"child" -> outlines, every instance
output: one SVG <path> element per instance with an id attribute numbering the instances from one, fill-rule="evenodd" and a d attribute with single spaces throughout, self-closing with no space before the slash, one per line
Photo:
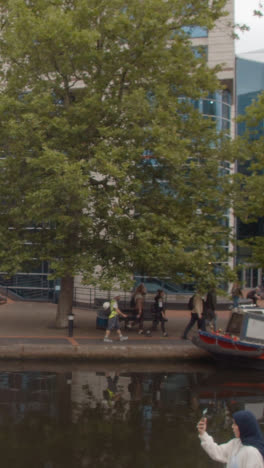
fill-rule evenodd
<path id="1" fill-rule="evenodd" d="M 127 315 L 123 314 L 120 310 L 118 306 L 118 301 L 121 297 L 117 296 L 115 298 L 110 301 L 110 314 L 108 320 L 108 324 L 106 332 L 104 339 L 104 342 L 108 343 L 112 343 L 112 341 L 109 337 L 112 330 L 116 329 L 117 333 L 119 336 L 120 341 L 124 341 L 128 339 L 128 337 L 121 334 L 119 320 L 118 316 L 120 315 L 124 317 L 127 317 Z"/>

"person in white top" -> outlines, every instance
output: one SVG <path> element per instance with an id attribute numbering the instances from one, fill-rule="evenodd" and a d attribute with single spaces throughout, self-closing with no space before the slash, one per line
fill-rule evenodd
<path id="1" fill-rule="evenodd" d="M 213 460 L 224 463 L 226 464 L 226 468 L 264 468 L 264 439 L 258 423 L 254 415 L 249 411 L 245 411 L 241 410 L 233 414 L 233 422 L 232 427 L 235 437 L 225 444 L 218 445 L 210 435 L 206 432 L 207 426 L 207 418 L 203 418 L 198 422 L 197 427 L 202 447 Z"/>

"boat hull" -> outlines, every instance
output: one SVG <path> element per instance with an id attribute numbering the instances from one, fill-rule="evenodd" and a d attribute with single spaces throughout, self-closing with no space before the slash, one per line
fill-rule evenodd
<path id="1" fill-rule="evenodd" d="M 200 331 L 193 339 L 193 343 L 197 346 L 207 351 L 219 362 L 229 365 L 235 364 L 236 366 L 245 367 L 264 368 L 264 346 L 254 343 L 250 343 L 241 341 L 235 337 L 212 332 L 206 332 Z"/>

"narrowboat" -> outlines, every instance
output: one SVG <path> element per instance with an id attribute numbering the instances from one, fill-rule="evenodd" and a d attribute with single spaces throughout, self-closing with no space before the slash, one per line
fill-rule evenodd
<path id="1" fill-rule="evenodd" d="M 227 366 L 234 364 L 239 367 L 245 367 L 264 368 L 264 309 L 259 307 L 246 305 L 240 307 L 232 312 L 225 331 L 220 330 L 216 331 L 203 331 L 199 330 L 197 335 L 193 337 L 192 341 L 197 346 L 207 351 L 218 361 L 223 363 Z"/>

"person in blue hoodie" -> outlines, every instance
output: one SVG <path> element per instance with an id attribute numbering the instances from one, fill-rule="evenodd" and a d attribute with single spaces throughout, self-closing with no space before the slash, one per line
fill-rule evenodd
<path id="1" fill-rule="evenodd" d="M 228 442 L 220 445 L 218 445 L 210 435 L 206 432 L 207 426 L 207 418 L 202 418 L 198 423 L 197 427 L 202 447 L 213 460 L 226 464 L 226 468 L 264 468 L 264 438 L 255 416 L 249 411 L 242 410 L 234 413 L 232 427 L 235 437 Z"/>

